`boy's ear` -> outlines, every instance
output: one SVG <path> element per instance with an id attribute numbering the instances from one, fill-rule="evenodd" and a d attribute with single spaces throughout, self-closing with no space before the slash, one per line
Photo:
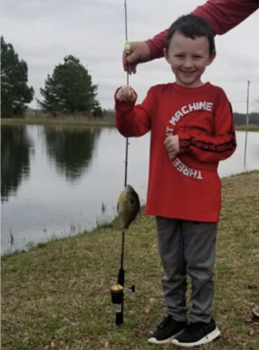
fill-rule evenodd
<path id="1" fill-rule="evenodd" d="M 167 62 L 169 63 L 168 58 L 168 53 L 165 47 L 163 50 L 164 56 Z"/>
<path id="2" fill-rule="evenodd" d="M 209 66 L 214 60 L 216 56 L 216 51 L 214 51 L 210 56 L 210 57 L 208 61 L 207 66 Z"/>

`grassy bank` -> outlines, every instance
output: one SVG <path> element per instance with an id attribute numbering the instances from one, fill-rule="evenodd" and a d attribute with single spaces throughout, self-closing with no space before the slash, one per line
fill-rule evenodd
<path id="1" fill-rule="evenodd" d="M 68 117 L 64 118 L 19 118 L 1 119 L 1 125 L 47 125 L 45 126 L 51 125 L 55 125 L 60 126 L 58 125 L 71 126 L 80 126 L 82 127 L 87 126 L 85 127 L 92 126 L 103 126 L 114 127 L 115 123 L 114 119 L 110 118 L 106 118 L 96 119 L 97 118 L 72 117 L 70 118 Z"/>
<path id="2" fill-rule="evenodd" d="M 110 287 L 115 282 L 120 262 L 121 234 L 116 221 L 111 224 L 91 232 L 45 244 L 26 253 L 16 254 L 2 258 L 2 350 L 42 350 L 46 349 L 69 350 L 95 350 L 99 349 L 126 350 L 152 350 L 159 347 L 147 343 L 146 339 L 163 316 L 163 300 L 160 281 L 162 270 L 158 251 L 154 221 L 153 217 L 146 217 L 142 214 L 126 233 L 125 252 L 126 286 L 136 285 L 136 294 L 126 290 L 125 303 L 125 323 L 117 329 L 114 325 L 114 308 L 110 300 Z M 215 275 L 215 291 L 214 314 L 222 334 L 219 340 L 203 348 L 209 350 L 259 350 L 259 323 L 252 320 L 251 311 L 254 304 L 259 302 L 259 280 L 258 276 L 259 262 L 259 171 L 223 179 L 223 208 L 217 243 L 217 259 Z M 159 346 L 164 350 L 177 349 L 171 345 Z"/>
<path id="3" fill-rule="evenodd" d="M 38 118 L 17 118 L 1 119 L 1 125 L 54 125 L 77 126 L 106 126 L 115 127 L 115 120 L 112 118 L 107 118 L 105 117 L 100 119 L 92 118 L 77 117 L 51 118 L 42 117 Z M 250 125 L 248 126 L 236 126 L 236 131 L 259 131 L 259 125 Z"/>
<path id="4" fill-rule="evenodd" d="M 241 126 L 236 125 L 235 127 L 237 131 L 251 131 L 258 132 L 259 130 L 259 125 L 255 125 Z"/>

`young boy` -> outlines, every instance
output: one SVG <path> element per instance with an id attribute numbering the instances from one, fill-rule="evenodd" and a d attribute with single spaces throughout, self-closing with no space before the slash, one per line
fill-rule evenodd
<path id="1" fill-rule="evenodd" d="M 218 337 L 220 333 L 212 316 L 213 286 L 213 274 L 217 226 L 221 205 L 221 182 L 217 172 L 218 163 L 232 155 L 236 147 L 235 132 L 230 104 L 224 92 L 221 88 L 202 82 L 201 77 L 205 70 L 213 61 L 216 55 L 215 50 L 214 35 L 206 20 L 194 15 L 185 15 L 173 23 L 168 33 L 165 50 L 165 57 L 175 76 L 176 82 L 152 87 L 142 104 L 134 106 L 137 96 L 132 87 L 124 86 L 115 92 L 116 107 L 116 122 L 118 130 L 126 137 L 141 136 L 151 130 L 150 165 L 146 214 L 156 216 L 159 249 L 165 274 L 162 283 L 168 316 L 161 322 L 149 340 L 150 343 L 161 344 L 170 342 L 183 347 L 191 347 L 207 343 Z M 186 301 L 187 275 L 191 278 L 192 286 L 190 323 L 187 322 L 187 306 Z"/>

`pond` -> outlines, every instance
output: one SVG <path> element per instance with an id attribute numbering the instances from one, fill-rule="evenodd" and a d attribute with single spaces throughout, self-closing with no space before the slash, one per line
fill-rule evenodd
<path id="1" fill-rule="evenodd" d="M 1 253 L 5 254 L 17 250 L 25 250 L 30 246 L 56 238 L 74 235 L 86 230 L 90 230 L 98 225 L 111 221 L 116 214 L 117 199 L 124 186 L 125 161 L 125 139 L 119 134 L 115 128 L 93 128 L 30 126 L 2 126 L 2 181 L 1 185 L 2 219 Z M 145 204 L 148 174 L 149 142 L 150 134 L 143 137 L 130 139 L 128 171 L 128 183 L 132 185 L 139 194 L 142 204 Z M 219 175 L 223 177 L 249 170 L 259 169 L 259 132 L 247 132 L 247 150 L 246 165 L 244 169 L 244 156 L 245 132 L 237 132 L 238 149 L 231 158 L 221 163 L 219 169 Z"/>

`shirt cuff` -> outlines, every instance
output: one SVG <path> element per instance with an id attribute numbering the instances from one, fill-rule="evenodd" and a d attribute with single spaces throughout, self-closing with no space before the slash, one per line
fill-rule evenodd
<path id="1" fill-rule="evenodd" d="M 177 134 L 179 139 L 179 144 L 180 150 L 179 152 L 180 154 L 185 153 L 189 151 L 189 148 L 191 144 L 191 138 L 187 138 L 187 135 L 183 133 L 184 134 Z"/>

